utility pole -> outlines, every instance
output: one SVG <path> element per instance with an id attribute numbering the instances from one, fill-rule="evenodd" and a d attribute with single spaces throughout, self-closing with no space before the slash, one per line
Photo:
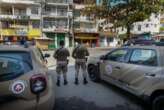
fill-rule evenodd
<path id="1" fill-rule="evenodd" d="M 47 1 L 48 0 L 40 0 L 42 1 L 39 0 L 38 4 L 39 2 L 40 4 L 40 27 L 41 33 L 41 37 L 43 37 L 43 24 L 44 26 L 43 21 L 44 21 L 43 16 L 43 9 L 45 8 Z"/>
<path id="2" fill-rule="evenodd" d="M 74 20 L 73 9 L 72 7 L 71 11 L 69 7 L 68 15 L 69 19 L 68 17 L 69 21 L 69 30 L 70 36 L 72 33 L 72 46 L 73 48 L 75 44 L 74 37 Z M 71 22 L 70 23 L 70 21 L 71 21 Z"/>

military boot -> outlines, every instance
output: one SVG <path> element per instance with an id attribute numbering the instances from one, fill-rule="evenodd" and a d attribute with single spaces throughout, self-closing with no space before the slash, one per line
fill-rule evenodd
<path id="1" fill-rule="evenodd" d="M 88 82 L 86 78 L 85 79 L 84 77 L 83 83 L 85 86 Z"/>
<path id="2" fill-rule="evenodd" d="M 79 84 L 78 78 L 75 78 L 75 83 L 74 81 L 75 85 L 77 85 Z"/>
<path id="3" fill-rule="evenodd" d="M 64 80 L 64 85 L 67 85 L 68 83 L 68 81 L 66 80 Z"/>
<path id="4" fill-rule="evenodd" d="M 60 80 L 57 80 L 56 86 L 57 85 L 59 88 L 60 84 Z"/>

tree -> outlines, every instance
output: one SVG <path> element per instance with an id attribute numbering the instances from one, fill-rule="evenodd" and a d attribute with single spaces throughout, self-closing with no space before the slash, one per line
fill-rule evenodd
<path id="1" fill-rule="evenodd" d="M 145 19 L 149 18 L 152 13 L 158 14 L 163 8 L 163 0 L 125 0 L 127 1 L 123 3 L 119 3 L 116 5 L 111 6 L 111 1 L 109 0 L 102 0 L 102 4 L 101 5 L 97 5 L 94 1 L 94 4 L 92 1 L 92 4 L 88 3 L 86 7 L 83 11 L 84 14 L 88 16 L 93 16 L 96 18 L 100 19 L 104 19 L 112 23 L 114 27 L 121 27 L 119 26 L 126 27 L 127 29 L 127 38 L 130 38 L 130 33 L 132 25 L 136 22 L 145 20 Z"/>

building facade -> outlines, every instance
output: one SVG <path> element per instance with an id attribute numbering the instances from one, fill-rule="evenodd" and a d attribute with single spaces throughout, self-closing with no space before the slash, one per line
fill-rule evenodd
<path id="1" fill-rule="evenodd" d="M 160 27 L 160 15 L 158 14 L 153 14 L 149 17 L 150 18 L 143 21 L 134 23 L 132 26 L 131 31 L 131 33 L 135 35 L 136 34 L 151 33 L 149 34 L 153 35 L 157 33 L 159 33 Z M 121 27 L 117 29 L 117 31 L 119 35 L 124 34 L 127 32 L 126 28 L 122 27 Z"/>
<path id="2" fill-rule="evenodd" d="M 74 0 L 74 16 L 73 14 L 74 18 L 74 37 L 75 43 L 81 43 L 85 44 L 89 47 L 94 47 L 99 46 L 99 34 L 97 28 L 96 20 L 92 17 L 84 16 L 82 12 L 82 11 L 85 7 L 84 0 Z"/>
<path id="3" fill-rule="evenodd" d="M 41 36 L 40 23 L 40 13 L 39 9 L 40 5 L 32 1 L 28 1 L 14 0 L 15 1 L 7 0 L 0 0 L 0 34 L 1 40 L 9 40 L 15 42 L 22 38 L 20 37 L 25 37 L 29 39 L 36 38 Z"/>
<path id="4" fill-rule="evenodd" d="M 73 1 L 71 0 L 49 0 L 51 1 L 47 1 L 45 7 L 43 9 L 43 36 L 45 36 L 49 38 L 54 39 L 54 44 L 53 44 L 55 48 L 58 47 L 59 47 L 59 42 L 60 40 L 64 40 L 66 43 L 66 47 L 72 46 L 73 37 L 72 32 L 72 5 Z"/>

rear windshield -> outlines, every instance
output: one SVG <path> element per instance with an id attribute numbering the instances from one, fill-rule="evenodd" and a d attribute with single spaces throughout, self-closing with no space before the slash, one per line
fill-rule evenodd
<path id="1" fill-rule="evenodd" d="M 31 57 L 29 52 L 2 52 L 1 50 L 0 55 L 0 81 L 11 80 L 15 78 L 20 76 L 21 75 L 30 71 L 33 69 L 32 64 L 32 62 Z"/>

